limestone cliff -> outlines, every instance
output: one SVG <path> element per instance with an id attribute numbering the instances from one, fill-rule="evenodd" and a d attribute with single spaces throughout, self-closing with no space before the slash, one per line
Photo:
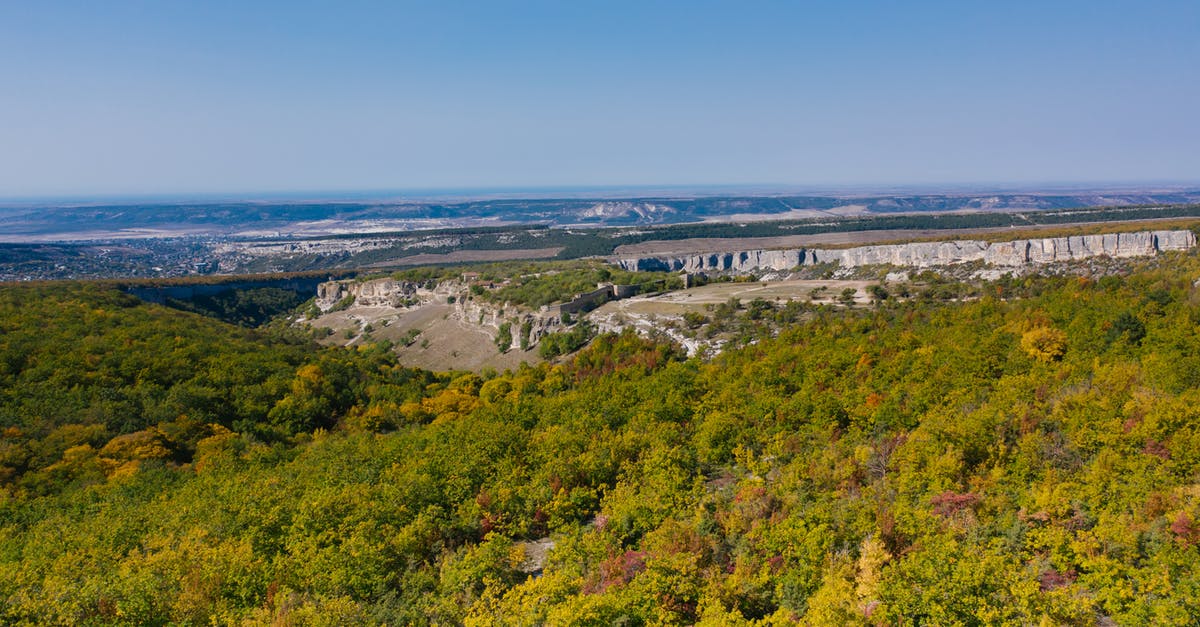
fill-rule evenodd
<path id="1" fill-rule="evenodd" d="M 363 281 L 346 280 L 325 282 L 318 286 L 315 303 L 321 311 L 328 312 L 349 296 L 354 296 L 353 305 L 357 307 L 380 307 L 407 310 L 415 310 L 428 305 L 450 305 L 450 316 L 466 324 L 478 327 L 495 337 L 504 323 L 511 324 L 512 348 L 519 348 L 523 327 L 528 326 L 528 345 L 535 345 L 545 334 L 563 330 L 559 310 L 548 308 L 543 311 L 529 311 L 506 303 L 501 305 L 473 297 L 466 282 L 450 281 L 419 283 L 383 278 Z"/>
<path id="2" fill-rule="evenodd" d="M 317 286 L 316 305 L 323 311 L 328 311 L 348 296 L 353 296 L 355 304 L 363 306 L 385 306 L 396 307 L 401 306 L 404 302 L 423 298 L 427 300 L 432 298 L 433 291 L 417 283 L 395 280 L 387 278 L 365 281 L 328 281 Z"/>
<path id="3" fill-rule="evenodd" d="M 833 263 L 846 268 L 868 265 L 889 265 L 920 268 L 978 261 L 995 266 L 1012 267 L 1079 260 L 1102 255 L 1119 258 L 1153 256 L 1161 251 L 1190 249 L 1196 245 L 1195 235 L 1191 231 L 1175 230 L 1028 239 L 1003 242 L 971 240 L 864 246 L 842 249 L 756 250 L 680 256 L 623 258 L 616 261 L 625 270 L 649 271 L 726 272 L 785 271 L 807 265 Z"/>

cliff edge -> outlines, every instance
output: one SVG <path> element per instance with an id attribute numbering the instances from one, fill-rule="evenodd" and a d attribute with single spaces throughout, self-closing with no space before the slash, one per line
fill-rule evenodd
<path id="1" fill-rule="evenodd" d="M 864 246 L 842 249 L 755 250 L 678 256 L 643 256 L 619 258 L 614 261 L 625 270 L 638 271 L 735 272 L 768 271 L 786 271 L 805 266 L 830 263 L 846 268 L 870 265 L 888 265 L 922 268 L 978 261 L 997 267 L 1014 267 L 1080 260 L 1100 256 L 1123 258 L 1152 256 L 1164 251 L 1191 249 L 1197 244 L 1195 234 L 1187 230 L 1160 230 L 1140 232 L 1025 239 L 1003 242 L 969 240 Z"/>

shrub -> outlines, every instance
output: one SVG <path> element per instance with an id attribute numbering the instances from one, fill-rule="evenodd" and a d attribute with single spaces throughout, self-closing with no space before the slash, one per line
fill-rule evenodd
<path id="1" fill-rule="evenodd" d="M 501 353 L 507 352 L 511 346 L 513 338 L 512 335 L 510 322 L 505 322 L 500 325 L 498 333 L 495 339 L 495 344 Z"/>
<path id="2" fill-rule="evenodd" d="M 1066 351 L 1066 334 L 1060 330 L 1052 327 L 1041 326 L 1032 329 L 1023 334 L 1021 341 L 1021 347 L 1028 355 L 1038 361 L 1047 363 L 1061 359 Z"/>

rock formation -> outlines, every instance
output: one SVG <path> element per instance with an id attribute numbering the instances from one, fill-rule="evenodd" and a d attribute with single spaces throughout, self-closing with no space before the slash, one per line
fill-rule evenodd
<path id="1" fill-rule="evenodd" d="M 846 268 L 868 265 L 890 265 L 919 268 L 979 261 L 995 266 L 1009 267 L 1079 260 L 1102 255 L 1119 258 L 1152 256 L 1162 251 L 1190 249 L 1196 245 L 1196 237 L 1191 231 L 1173 230 L 1029 239 L 1001 242 L 971 240 L 864 246 L 841 249 L 756 250 L 679 256 L 621 258 L 616 261 L 623 269 L 638 271 L 730 272 L 785 271 L 807 265 L 834 263 Z"/>
<path id="2" fill-rule="evenodd" d="M 328 281 L 317 286 L 316 305 L 323 311 L 327 311 L 348 296 L 353 296 L 356 304 L 364 306 L 385 306 L 398 307 L 407 299 L 419 298 L 421 291 L 425 297 L 432 296 L 432 290 L 426 289 L 420 284 L 386 278 L 366 281 Z"/>
<path id="3" fill-rule="evenodd" d="M 449 315 L 465 324 L 478 327 L 496 337 L 502 324 L 510 323 L 513 339 L 511 348 L 519 348 L 523 328 L 528 326 L 528 345 L 533 346 L 546 334 L 563 330 L 561 313 L 557 307 L 545 308 L 541 311 L 527 311 L 506 303 L 502 305 L 476 298 L 470 294 L 468 282 L 453 281 L 417 283 L 386 278 L 361 281 L 351 280 L 328 281 L 317 286 L 316 306 L 323 312 L 331 311 L 347 297 L 354 296 L 353 305 L 357 307 L 381 307 L 410 310 L 434 304 L 452 307 Z"/>

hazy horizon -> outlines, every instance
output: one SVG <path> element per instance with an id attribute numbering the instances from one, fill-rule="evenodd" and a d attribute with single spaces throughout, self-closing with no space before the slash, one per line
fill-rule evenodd
<path id="1" fill-rule="evenodd" d="M 632 185 L 580 185 L 512 187 L 477 187 L 421 189 L 257 191 L 87 194 L 0 197 L 0 207 L 16 207 L 34 205 L 79 205 L 152 203 L 175 204 L 199 203 L 327 203 L 462 201 L 512 199 L 528 200 L 549 199 L 615 199 L 741 196 L 780 196 L 784 195 L 841 197 L 902 195 L 955 196 L 989 194 L 1028 195 L 1047 195 L 1077 193 L 1148 193 L 1154 191 L 1200 191 L 1200 181 L 1165 181 L 1006 183 L 969 183 L 947 184 L 928 183 L 896 184 L 791 185 L 784 184 Z"/>

